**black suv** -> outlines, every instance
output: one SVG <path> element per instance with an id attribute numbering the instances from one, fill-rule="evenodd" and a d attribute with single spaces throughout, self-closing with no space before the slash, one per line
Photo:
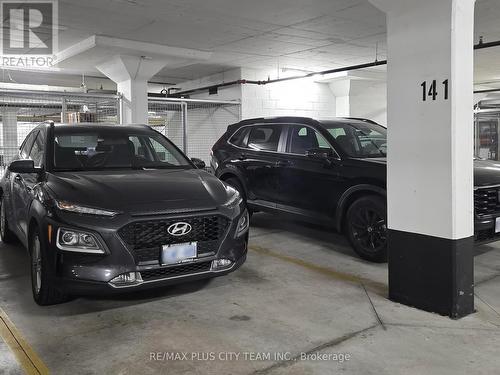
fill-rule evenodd
<path id="1" fill-rule="evenodd" d="M 205 168 L 204 162 L 197 159 L 190 160 L 164 136 L 146 126 L 84 125 L 58 125 L 44 124 L 32 131 L 21 146 L 19 155 L 9 166 L 0 184 L 1 204 L 0 236 L 4 243 L 10 243 L 16 236 L 29 251 L 31 258 L 32 287 L 34 299 L 38 304 L 45 305 L 64 301 L 70 294 L 113 292 L 139 289 L 223 275 L 236 270 L 246 259 L 249 219 L 244 202 L 236 190 L 199 168 Z"/>
<path id="2" fill-rule="evenodd" d="M 386 233 L 386 129 L 370 120 L 358 119 L 337 119 L 329 121 L 319 121 L 309 118 L 289 117 L 249 119 L 229 126 L 227 131 L 213 147 L 211 165 L 217 176 L 240 192 L 245 199 L 251 211 L 264 211 L 285 214 L 334 227 L 337 231 L 345 231 L 355 251 L 364 259 L 378 262 L 385 261 L 387 256 Z M 477 241 L 495 239 L 500 230 L 500 203 L 499 199 L 500 177 L 500 164 L 489 161 L 475 160 L 475 233 Z"/>

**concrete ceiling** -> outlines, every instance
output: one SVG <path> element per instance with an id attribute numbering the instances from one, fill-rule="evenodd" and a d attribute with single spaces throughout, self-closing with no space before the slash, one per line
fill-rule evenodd
<path id="1" fill-rule="evenodd" d="M 213 52 L 209 60 L 182 67 L 166 67 L 152 80 L 174 83 L 220 72 L 235 67 L 266 69 L 292 68 L 314 71 L 373 61 L 378 47 L 378 59 L 386 58 L 386 34 L 385 15 L 365 0 L 150 0 L 59 0 L 60 51 L 95 34 L 146 42 Z M 476 11 L 476 41 L 482 34 L 485 41 L 500 40 L 500 0 L 477 0 Z M 500 48 L 478 51 L 476 55 L 476 81 L 487 82 L 500 79 L 500 55 Z M 15 73 L 19 82 L 21 73 Z M 87 73 L 99 75 L 96 71 Z"/>

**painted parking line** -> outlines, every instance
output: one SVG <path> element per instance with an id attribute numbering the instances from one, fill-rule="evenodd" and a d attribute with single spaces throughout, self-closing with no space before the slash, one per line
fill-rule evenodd
<path id="1" fill-rule="evenodd" d="M 31 347 L 21 335 L 15 326 L 9 318 L 3 309 L 0 308 L 0 336 L 11 350 L 15 356 L 18 362 L 27 375 L 45 375 L 50 373 L 47 367 Z"/>
<path id="2" fill-rule="evenodd" d="M 272 257 L 292 264 L 300 266 L 309 270 L 337 280 L 343 281 L 356 284 L 361 284 L 370 289 L 375 290 L 379 295 L 387 296 L 388 291 L 388 287 L 386 284 L 378 282 L 356 275 L 335 270 L 328 267 L 320 266 L 301 259 L 281 254 L 260 246 L 250 245 L 249 249 L 259 254 Z"/>

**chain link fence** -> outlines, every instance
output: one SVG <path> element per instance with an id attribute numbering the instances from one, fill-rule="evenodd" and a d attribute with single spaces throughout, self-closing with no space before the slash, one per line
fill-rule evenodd
<path id="1" fill-rule="evenodd" d="M 241 106 L 239 101 L 219 101 L 187 99 L 181 100 L 173 99 L 149 98 L 149 125 L 168 137 L 191 158 L 199 158 L 209 165 L 211 147 L 224 133 L 229 125 L 240 121 Z"/>
<path id="2" fill-rule="evenodd" d="M 120 120 L 120 97 L 116 95 L 72 93 L 63 93 L 35 91 L 0 90 L 0 174 L 4 171 L 5 167 L 18 152 L 19 147 L 29 132 L 41 123 L 48 121 L 56 123 L 113 123 L 118 124 Z"/>
<path id="3" fill-rule="evenodd" d="M 35 91 L 0 90 L 0 174 L 4 171 L 5 167 L 18 152 L 19 147 L 29 132 L 41 123 L 48 121 L 56 123 L 102 123 L 121 124 L 121 99 L 119 95 L 97 94 L 63 93 Z M 224 101 L 159 98 L 150 98 L 148 102 L 148 124 L 171 140 L 190 157 L 199 158 L 209 165 L 211 147 L 225 131 L 228 125 L 240 121 L 241 105 L 236 101 Z"/>

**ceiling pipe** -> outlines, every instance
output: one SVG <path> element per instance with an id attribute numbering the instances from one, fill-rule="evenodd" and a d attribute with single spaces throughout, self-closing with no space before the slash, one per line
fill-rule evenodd
<path id="1" fill-rule="evenodd" d="M 300 79 L 316 76 L 350 71 L 385 65 L 387 64 L 387 60 L 376 60 L 373 62 L 355 65 L 345 67 L 310 73 L 303 75 L 283 78 L 263 80 L 251 80 L 241 79 L 232 81 L 188 90 L 180 91 L 174 94 L 166 95 L 163 93 L 149 93 L 148 96 L 153 97 L 171 97 L 178 98 L 205 91 L 216 91 L 220 88 L 233 86 L 237 85 L 248 84 L 263 85 Z M 479 44 L 474 45 L 474 50 L 478 50 L 500 46 L 500 40 L 486 43 L 483 42 L 481 37 Z M 473 93 L 479 93 L 500 91 L 500 89 L 493 89 L 491 90 L 482 90 L 476 91 Z"/>

